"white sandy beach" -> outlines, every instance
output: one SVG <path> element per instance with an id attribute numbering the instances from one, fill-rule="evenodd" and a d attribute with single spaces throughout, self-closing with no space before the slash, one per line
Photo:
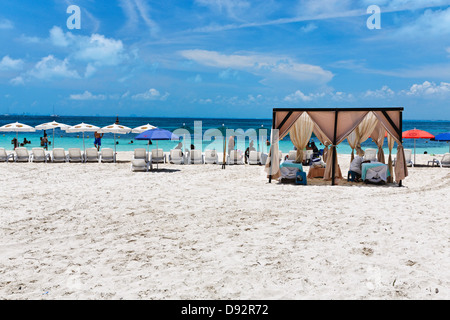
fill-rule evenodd
<path id="1" fill-rule="evenodd" d="M 357 184 L 302 186 L 276 183 L 269 184 L 262 166 L 229 166 L 223 171 L 219 165 L 159 165 L 159 171 L 132 173 L 128 162 L 113 164 L 69 164 L 1 163 L 0 227 L 0 299 L 450 299 L 450 257 L 449 220 L 450 168 L 411 167 L 403 188 Z M 339 159 L 343 175 L 348 171 L 349 155 L 341 155 Z M 425 164 L 432 156 L 418 155 L 419 163 Z M 120 159 L 127 159 L 131 153 L 120 153 Z"/>

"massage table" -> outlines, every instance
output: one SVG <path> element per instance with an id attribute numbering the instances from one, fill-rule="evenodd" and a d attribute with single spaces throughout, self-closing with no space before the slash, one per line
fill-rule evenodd
<path id="1" fill-rule="evenodd" d="M 294 163 L 293 160 L 285 160 L 285 161 L 281 163 L 280 168 L 281 179 L 296 179 L 296 175 L 298 171 L 303 171 L 303 165 L 300 163 Z"/>
<path id="2" fill-rule="evenodd" d="M 390 173 L 387 165 L 379 162 L 372 162 L 370 163 L 363 163 L 362 166 L 362 173 L 361 177 L 363 181 L 368 182 L 378 183 L 382 181 L 387 182 L 387 178 L 391 175 Z"/>

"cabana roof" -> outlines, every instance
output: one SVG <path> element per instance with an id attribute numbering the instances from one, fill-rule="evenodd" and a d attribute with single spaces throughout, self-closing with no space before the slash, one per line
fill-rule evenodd
<path id="1" fill-rule="evenodd" d="M 395 171 L 398 183 L 401 185 L 401 180 L 407 176 L 407 170 L 404 160 L 404 155 L 402 143 L 402 113 L 405 108 L 399 107 L 385 107 L 381 108 L 273 108 L 272 131 L 273 129 L 272 139 L 271 156 L 269 164 L 269 180 L 279 177 L 279 165 L 272 166 L 272 163 L 276 164 L 280 163 L 273 158 L 278 158 L 278 141 L 287 135 L 296 123 L 309 127 L 305 134 L 313 132 L 324 145 L 330 145 L 333 157 L 327 164 L 331 166 L 330 175 L 333 186 L 335 183 L 335 170 L 337 166 L 337 155 L 336 146 L 344 140 L 370 115 L 378 126 L 378 129 L 385 129 L 398 145 L 398 154 Z"/>

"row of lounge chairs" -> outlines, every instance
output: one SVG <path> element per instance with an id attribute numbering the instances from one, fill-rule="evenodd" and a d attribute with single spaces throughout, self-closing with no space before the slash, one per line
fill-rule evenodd
<path id="1" fill-rule="evenodd" d="M 223 164 L 223 158 L 214 150 L 205 150 L 204 154 L 199 150 L 191 150 L 185 153 L 178 149 L 171 150 L 167 158 L 162 149 L 153 149 L 148 155 L 145 149 L 135 149 L 133 158 L 131 162 L 131 170 L 136 171 L 147 171 L 151 169 L 153 164 L 166 163 L 179 164 L 177 165 L 186 164 Z M 250 151 L 248 161 L 249 165 L 259 165 L 264 164 L 267 156 L 263 153 L 254 151 Z M 244 156 L 236 150 L 232 150 L 229 155 L 226 155 L 225 162 L 230 165 L 235 164 L 244 164 Z"/>
<path id="2" fill-rule="evenodd" d="M 11 160 L 15 162 L 53 162 L 57 163 L 68 162 L 76 162 L 80 163 L 87 162 L 115 162 L 115 157 L 113 149 L 109 148 L 105 148 L 99 153 L 96 148 L 87 148 L 85 153 L 78 148 L 69 148 L 67 152 L 61 148 L 54 148 L 51 152 L 47 152 L 42 148 L 32 148 L 31 153 L 25 148 L 20 147 L 15 149 L 15 153 L 11 154 L 6 153 L 5 149 L 0 148 L 0 162 L 7 162 Z"/>

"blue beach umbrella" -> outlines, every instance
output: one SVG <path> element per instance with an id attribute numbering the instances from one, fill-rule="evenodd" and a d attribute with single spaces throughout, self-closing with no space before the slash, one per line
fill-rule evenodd
<path id="1" fill-rule="evenodd" d="M 444 133 L 436 135 L 434 139 L 432 140 L 439 141 L 448 141 L 446 142 L 450 141 L 450 132 L 446 132 L 448 133 Z M 450 146 L 449 148 L 449 153 L 450 151 Z"/>
<path id="2" fill-rule="evenodd" d="M 178 136 L 167 130 L 158 128 L 154 128 L 156 129 L 147 130 L 140 134 L 135 137 L 136 140 L 156 140 L 157 142 L 157 149 L 158 147 L 158 140 L 180 140 L 179 136 Z"/>
<path id="3" fill-rule="evenodd" d="M 134 138 L 137 140 L 157 140 L 155 141 L 162 140 L 179 140 L 179 137 L 168 130 L 157 128 L 149 130 L 148 130 L 141 133 L 137 136 Z"/>

